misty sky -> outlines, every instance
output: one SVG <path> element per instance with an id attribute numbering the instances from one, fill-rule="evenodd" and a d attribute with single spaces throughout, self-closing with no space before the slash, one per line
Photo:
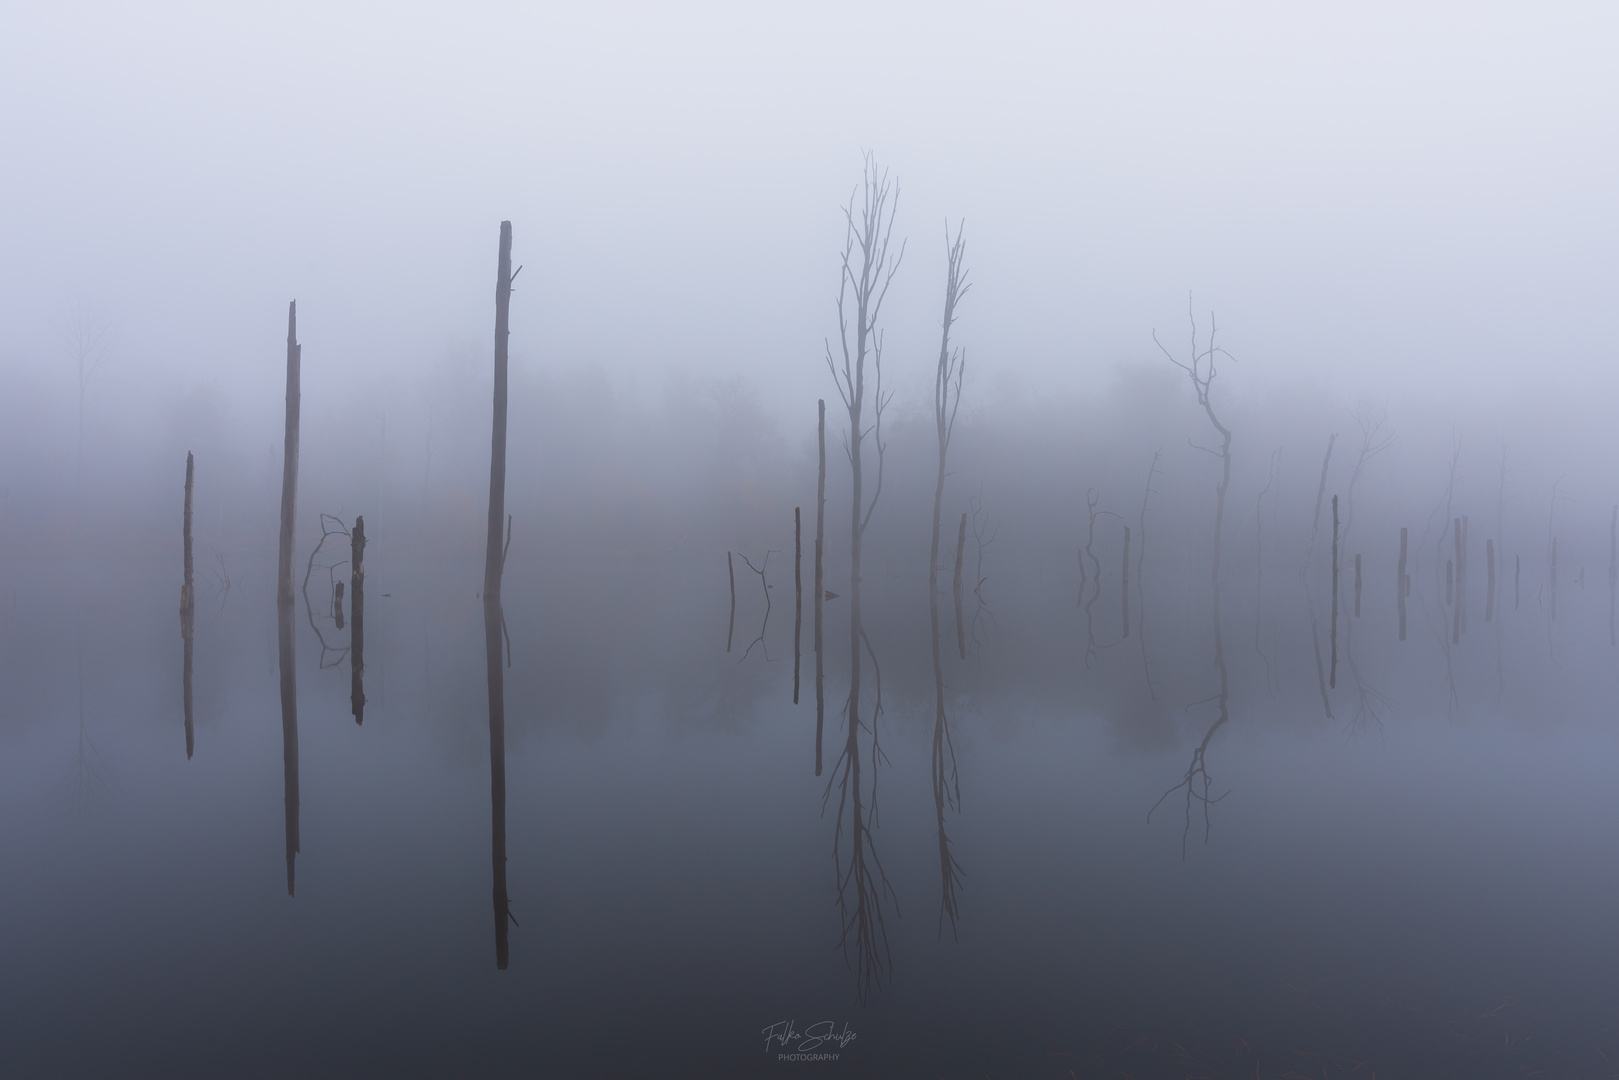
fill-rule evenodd
<path id="1" fill-rule="evenodd" d="M 405 374 L 488 341 L 497 222 L 512 219 L 522 274 L 514 302 L 514 361 L 529 365 L 600 365 L 628 383 L 645 373 L 746 374 L 777 410 L 831 391 L 819 354 L 833 323 L 842 204 L 872 149 L 902 184 L 898 229 L 910 242 L 887 321 L 890 363 L 904 395 L 924 397 L 936 343 L 945 217 L 966 217 L 974 290 L 958 324 L 978 394 L 1096 386 L 1120 362 L 1156 362 L 1150 331 L 1184 337 L 1186 293 L 1215 311 L 1245 381 L 1436 402 L 1443 411 L 1535 395 L 1588 403 L 1618 389 L 1610 313 L 1619 247 L 1619 68 L 1610 57 L 1619 13 L 1600 5 L 976 5 L 808 4 L 299 5 L 5 5 L 0 29 L 0 366 L 41 391 L 71 393 L 61 324 L 74 307 L 100 312 L 116 331 L 118 395 L 175 395 L 204 380 L 277 410 L 286 300 L 299 300 L 307 396 Z"/>

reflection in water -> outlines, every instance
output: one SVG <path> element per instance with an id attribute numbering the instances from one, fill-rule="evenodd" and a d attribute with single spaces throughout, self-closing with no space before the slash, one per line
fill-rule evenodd
<path id="1" fill-rule="evenodd" d="M 765 641 L 772 606 L 770 594 L 771 587 L 768 583 L 766 577 L 769 556 L 773 551 L 767 550 L 759 567 L 755 567 L 745 555 L 741 556 L 748 569 L 759 576 L 765 600 L 765 610 L 758 633 L 748 646 L 738 663 L 746 660 L 754 647 L 760 646 L 767 663 L 771 659 L 768 654 L 768 646 Z M 733 624 L 734 622 L 734 577 L 733 579 Z"/>
<path id="2" fill-rule="evenodd" d="M 352 611 L 350 656 L 351 678 L 351 712 L 357 725 L 363 723 L 365 699 L 363 683 L 364 619 L 364 551 L 366 540 L 362 516 L 357 515 L 351 536 L 351 599 Z"/>
<path id="3" fill-rule="evenodd" d="M 509 902 L 507 890 L 506 817 L 504 670 L 501 653 L 503 613 L 499 598 L 484 602 L 484 618 L 488 704 L 489 709 L 491 828 L 493 883 L 493 904 L 497 969 L 504 970 L 508 965 L 508 936 Z"/>
<path id="4" fill-rule="evenodd" d="M 318 621 L 308 593 L 309 580 L 316 564 L 315 560 L 331 537 L 342 536 L 352 538 L 350 531 L 338 517 L 320 512 L 318 518 L 322 532 L 321 538 L 311 552 L 301 588 L 307 619 L 321 646 L 319 667 L 323 670 L 341 665 L 350 647 L 329 643 L 321 625 L 322 620 L 332 619 L 339 630 L 343 628 L 341 603 L 341 583 L 336 577 L 336 570 L 350 561 L 344 560 L 322 565 L 328 572 L 326 595 L 338 598 L 330 610 L 322 613 Z"/>
<path id="5" fill-rule="evenodd" d="M 278 605 L 279 686 L 283 735 L 285 831 L 285 851 L 288 895 L 295 895 L 295 859 L 299 849 L 299 759 L 297 703 L 292 600 L 279 600 Z"/>

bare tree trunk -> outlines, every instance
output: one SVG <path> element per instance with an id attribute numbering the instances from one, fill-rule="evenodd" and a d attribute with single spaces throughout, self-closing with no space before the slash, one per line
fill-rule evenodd
<path id="1" fill-rule="evenodd" d="M 278 645 L 284 764 L 285 849 L 288 896 L 295 896 L 295 858 L 300 849 L 299 810 L 299 764 L 293 610 L 292 562 L 298 470 L 301 367 L 301 348 L 296 338 L 296 301 L 289 303 L 283 473 L 278 564 Z"/>
<path id="2" fill-rule="evenodd" d="M 494 374 L 490 483 L 486 546 L 486 563 L 483 595 L 486 642 L 491 779 L 492 865 L 492 898 L 495 927 L 497 970 L 507 968 L 509 907 L 507 894 L 503 671 L 500 646 L 504 622 L 501 601 L 505 549 L 502 544 L 502 526 L 506 520 L 505 501 L 508 383 L 509 304 L 513 274 L 511 263 L 512 230 L 510 220 L 500 223 L 495 297 Z"/>
<path id="3" fill-rule="evenodd" d="M 825 400 L 818 399 L 818 467 L 816 529 L 814 554 L 813 623 L 815 666 L 815 689 L 816 697 L 815 776 L 821 776 L 823 765 L 824 691 L 823 617 L 824 593 L 823 557 L 825 534 L 825 492 L 826 470 L 825 425 Z"/>
<path id="4" fill-rule="evenodd" d="M 1332 499 L 1333 521 L 1333 536 L 1331 556 L 1331 576 L 1332 580 L 1330 642 L 1331 642 L 1329 687 L 1335 689 L 1335 681 L 1337 661 L 1337 627 L 1339 588 L 1339 568 L 1338 549 L 1339 531 L 1338 498 L 1335 494 Z"/>
<path id="5" fill-rule="evenodd" d="M 801 652 L 802 600 L 802 554 L 801 531 L 801 509 L 795 506 L 794 515 L 794 550 L 795 595 L 794 656 L 793 700 L 794 705 L 799 703 Z"/>
<path id="6" fill-rule="evenodd" d="M 1399 640 L 1404 641 L 1407 635 L 1407 600 L 1410 590 L 1407 569 L 1408 539 L 1408 527 L 1400 527 L 1400 546 L 1397 575 L 1397 590 L 1399 630 Z"/>
<path id="7" fill-rule="evenodd" d="M 351 534 L 351 572 L 352 618 L 350 661 L 351 673 L 351 712 L 357 725 L 362 724 L 366 700 L 363 687 L 364 659 L 364 551 L 366 543 L 363 516 L 357 516 Z"/>
<path id="8" fill-rule="evenodd" d="M 959 524 L 953 584 L 954 609 L 959 653 L 961 659 L 966 660 L 962 577 L 967 523 L 967 514 L 963 513 Z"/>
<path id="9" fill-rule="evenodd" d="M 194 608 L 193 511 L 194 457 L 188 450 L 184 493 L 183 526 L 183 580 L 180 609 L 180 615 L 183 646 L 183 716 L 187 758 L 191 759 L 194 749 L 193 680 Z"/>

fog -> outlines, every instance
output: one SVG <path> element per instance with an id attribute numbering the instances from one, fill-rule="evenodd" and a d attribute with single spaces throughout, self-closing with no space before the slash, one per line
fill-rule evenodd
<path id="1" fill-rule="evenodd" d="M 1590 7 L 1190 5 L 998 9 L 966 5 L 35 6 L 0 12 L 0 813 L 0 1036 L 32 1075 L 1181 1075 L 1588 1076 L 1619 1052 L 1610 706 L 1619 687 L 1619 429 L 1610 300 L 1619 284 L 1619 75 L 1607 55 L 1619 16 Z M 295 521 L 283 517 L 290 302 L 299 352 Z M 826 403 L 824 593 L 814 590 L 819 401 Z M 856 311 L 866 269 L 887 285 L 866 340 Z M 944 317 L 954 239 L 965 238 L 953 320 Z M 500 224 L 511 223 L 510 280 L 496 266 Z M 505 480 L 491 486 L 491 400 Z M 861 260 L 869 237 L 890 236 L 889 260 Z M 509 313 L 509 373 L 491 345 Z"/>

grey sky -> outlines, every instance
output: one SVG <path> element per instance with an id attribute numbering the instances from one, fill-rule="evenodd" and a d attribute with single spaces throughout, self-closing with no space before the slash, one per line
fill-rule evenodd
<path id="1" fill-rule="evenodd" d="M 286 299 L 299 298 L 311 385 L 398 373 L 487 338 L 497 221 L 513 219 L 520 278 L 513 348 L 520 363 L 597 363 L 622 372 L 747 373 L 776 407 L 830 391 L 818 354 L 832 323 L 841 204 L 858 179 L 862 149 L 875 150 L 902 183 L 899 229 L 910 242 L 889 318 L 890 362 L 903 388 L 921 385 L 935 341 L 945 216 L 966 216 L 975 289 L 959 325 L 981 385 L 1095 386 L 1116 362 L 1153 359 L 1150 330 L 1182 334 L 1186 291 L 1217 312 L 1246 380 L 1318 382 L 1347 400 L 1365 389 L 1453 396 L 1442 379 L 1484 371 L 1476 392 L 1493 398 L 1617 389 L 1610 319 L 1619 236 L 1619 68 L 1609 56 L 1619 14 L 1604 5 L 1198 5 L 698 4 L 664 5 L 8 5 L 0 18 L 0 362 L 45 372 L 59 358 L 61 314 L 75 302 L 102 309 L 117 326 L 123 380 L 148 371 L 173 390 L 216 378 L 233 394 L 275 393 Z"/>

